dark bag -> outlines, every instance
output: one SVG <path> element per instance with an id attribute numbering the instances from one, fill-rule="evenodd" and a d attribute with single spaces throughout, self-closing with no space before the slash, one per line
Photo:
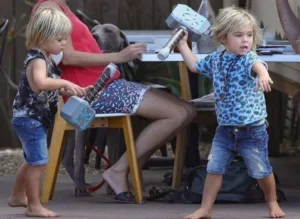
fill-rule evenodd
<path id="1" fill-rule="evenodd" d="M 264 195 L 262 191 L 259 187 L 256 180 L 248 176 L 247 168 L 244 161 L 234 161 L 228 168 L 226 173 L 224 174 L 222 186 L 216 198 L 217 203 L 229 202 L 240 203 L 251 203 L 264 202 Z M 206 165 L 202 165 L 191 170 L 187 175 L 185 181 L 185 185 L 182 197 L 187 203 L 200 203 L 202 199 L 203 192 L 206 175 Z M 278 201 L 286 200 L 284 195 L 281 190 L 277 189 Z"/>

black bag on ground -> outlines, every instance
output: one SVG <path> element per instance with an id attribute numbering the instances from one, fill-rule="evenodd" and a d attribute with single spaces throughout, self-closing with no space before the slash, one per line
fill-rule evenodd
<path id="1" fill-rule="evenodd" d="M 223 177 L 223 182 L 220 190 L 216 198 L 216 203 L 224 203 L 228 202 L 239 203 L 251 203 L 264 202 L 264 195 L 262 191 L 259 187 L 256 180 L 248 176 L 248 171 L 244 161 L 233 161 L 227 170 Z M 201 165 L 191 170 L 186 176 L 184 190 L 182 196 L 186 203 L 200 203 L 202 199 L 203 192 L 205 180 L 207 174 L 206 169 L 206 165 Z M 277 189 L 278 201 L 286 200 L 284 194 L 281 190 Z"/>

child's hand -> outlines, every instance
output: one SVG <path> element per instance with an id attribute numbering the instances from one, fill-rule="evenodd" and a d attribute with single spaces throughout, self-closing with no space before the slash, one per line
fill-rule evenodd
<path id="1" fill-rule="evenodd" d="M 86 96 L 88 92 L 94 88 L 94 86 L 90 85 L 88 86 L 84 88 L 83 88 L 85 92 L 84 96 Z"/>
<path id="2" fill-rule="evenodd" d="M 66 92 L 76 96 L 82 97 L 83 96 L 86 94 L 85 88 L 83 88 L 71 82 L 67 81 L 66 80 L 66 84 L 64 88 L 64 89 Z"/>
<path id="3" fill-rule="evenodd" d="M 185 35 L 183 37 L 178 43 L 178 46 L 186 44 L 188 39 L 188 33 L 185 29 L 184 31 Z M 178 27 L 177 29 L 176 29 L 172 32 L 173 36 L 178 30 Z"/>
<path id="4" fill-rule="evenodd" d="M 269 75 L 269 73 L 268 72 L 264 73 L 266 72 L 259 74 L 258 75 L 258 80 L 259 78 L 257 90 L 260 91 L 270 92 L 271 90 L 271 84 L 273 84 L 273 82 Z"/>

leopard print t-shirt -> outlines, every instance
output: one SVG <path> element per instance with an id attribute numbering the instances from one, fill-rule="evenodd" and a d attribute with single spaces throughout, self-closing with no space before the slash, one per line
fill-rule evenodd
<path id="1" fill-rule="evenodd" d="M 218 124 L 226 126 L 241 126 L 254 123 L 261 120 L 265 119 L 267 116 L 265 100 L 263 92 L 256 90 L 258 81 L 256 74 L 252 72 L 253 65 L 257 62 L 262 62 L 267 68 L 267 64 L 260 60 L 256 53 L 251 51 L 246 54 L 241 56 L 223 51 L 216 51 L 202 59 L 197 61 L 195 66 L 200 73 L 212 79 L 213 83 L 215 99 L 215 105 Z"/>
<path id="2" fill-rule="evenodd" d="M 43 91 L 38 94 L 33 92 L 30 87 L 26 75 L 26 68 L 30 61 L 37 59 L 42 59 L 46 61 L 47 69 L 47 76 L 55 79 L 60 77 L 61 73 L 60 69 L 57 67 L 53 61 L 49 63 L 43 54 L 43 53 L 38 50 L 30 50 L 27 55 L 25 59 L 19 82 L 18 91 L 14 100 L 13 105 L 13 117 L 29 117 L 40 121 L 47 129 L 53 121 L 55 114 L 57 110 L 58 99 L 59 95 L 59 91 L 57 90 Z"/>

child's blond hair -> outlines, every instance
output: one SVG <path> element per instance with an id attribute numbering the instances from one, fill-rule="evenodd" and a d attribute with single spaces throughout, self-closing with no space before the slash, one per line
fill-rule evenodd
<path id="1" fill-rule="evenodd" d="M 239 30 L 245 27 L 250 24 L 253 26 L 253 43 L 252 50 L 254 50 L 255 52 L 256 47 L 261 41 L 263 37 L 262 31 L 258 24 L 258 23 L 255 17 L 249 12 L 243 9 L 239 8 L 235 6 L 231 6 L 220 10 L 219 14 L 218 15 L 215 20 L 214 24 L 212 28 L 214 37 L 215 40 L 218 45 L 222 44 L 222 41 L 226 36 L 229 32 L 234 32 Z"/>
<path id="2" fill-rule="evenodd" d="M 26 48 L 31 49 L 35 47 L 39 47 L 40 45 L 49 41 L 60 35 L 67 37 L 70 33 L 72 29 L 72 25 L 68 17 L 64 13 L 59 10 L 51 8 L 43 8 L 45 9 L 40 9 L 35 12 L 31 18 L 27 26 L 26 31 Z"/>

